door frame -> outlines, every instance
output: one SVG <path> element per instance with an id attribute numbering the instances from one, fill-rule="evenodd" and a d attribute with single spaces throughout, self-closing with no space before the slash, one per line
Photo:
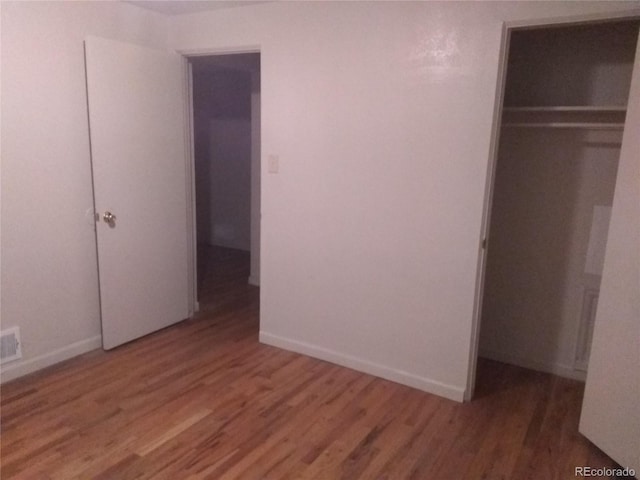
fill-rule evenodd
<path id="1" fill-rule="evenodd" d="M 480 240 L 476 274 L 476 286 L 474 299 L 468 372 L 464 400 L 468 401 L 472 400 L 475 389 L 482 311 L 486 273 L 487 250 L 495 184 L 495 176 L 498 158 L 498 148 L 500 139 L 502 110 L 506 83 L 510 38 L 513 31 L 557 26 L 568 26 L 584 24 L 603 23 L 627 20 L 640 20 L 640 13 L 637 9 L 612 13 L 596 14 L 503 22 L 494 109 L 484 198 Z"/>
<path id="2" fill-rule="evenodd" d="M 183 94 L 186 119 L 185 126 L 187 142 L 185 157 L 187 204 L 187 242 L 188 246 L 187 257 L 189 296 L 189 313 L 192 317 L 200 308 L 197 289 L 197 233 L 196 210 L 195 165 L 195 153 L 193 112 L 194 108 L 193 101 L 193 83 L 192 66 L 189 59 L 198 57 L 256 53 L 260 54 L 261 67 L 262 71 L 262 54 L 260 46 L 251 45 L 247 46 L 179 50 L 175 52 L 182 56 L 183 62 L 185 79 L 184 84 L 185 90 Z M 256 194 L 261 197 L 262 184 L 260 181 L 260 189 Z M 262 230 L 262 221 L 260 217 L 260 230 Z M 259 126 L 262 130 L 262 121 Z M 259 148 L 262 152 L 262 144 Z M 259 176 L 262 171 L 258 170 Z"/>

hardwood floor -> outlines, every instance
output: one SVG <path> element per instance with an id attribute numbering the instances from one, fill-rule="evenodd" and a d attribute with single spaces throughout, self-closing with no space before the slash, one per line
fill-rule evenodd
<path id="1" fill-rule="evenodd" d="M 460 404 L 341 367 L 258 343 L 258 288 L 247 286 L 248 256 L 242 252 L 218 249 L 199 267 L 205 279 L 201 287 L 202 311 L 197 317 L 108 352 L 98 350 L 1 387 L 1 477 L 5 479 L 309 479 L 537 479 L 574 478 L 574 466 L 614 466 L 610 460 L 577 432 L 583 384 L 490 361 L 479 362 L 477 399 L 467 404 Z"/>

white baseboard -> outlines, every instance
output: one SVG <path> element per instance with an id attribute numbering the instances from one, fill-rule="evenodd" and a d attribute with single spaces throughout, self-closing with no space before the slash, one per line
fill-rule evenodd
<path id="1" fill-rule="evenodd" d="M 251 285 L 256 286 L 260 286 L 260 282 L 259 277 L 252 275 L 251 274 L 248 278 L 248 283 Z"/>
<path id="2" fill-rule="evenodd" d="M 550 362 L 541 362 L 505 353 L 499 352 L 489 351 L 481 349 L 478 356 L 505 363 L 510 364 L 529 369 L 542 372 L 549 373 L 566 378 L 582 381 L 586 381 L 586 371 L 577 370 L 572 366 Z"/>
<path id="3" fill-rule="evenodd" d="M 259 338 L 260 342 L 299 353 L 333 363 L 395 382 L 456 401 L 462 402 L 464 398 L 464 389 L 436 381 L 382 365 L 374 363 L 355 357 L 330 350 L 314 345 L 260 331 Z"/>
<path id="4" fill-rule="evenodd" d="M 45 354 L 18 362 L 8 364 L 0 368 L 0 383 L 4 383 L 22 376 L 29 374 L 71 358 L 98 348 L 102 347 L 102 340 L 101 336 L 96 336 L 88 339 L 82 340 Z"/>

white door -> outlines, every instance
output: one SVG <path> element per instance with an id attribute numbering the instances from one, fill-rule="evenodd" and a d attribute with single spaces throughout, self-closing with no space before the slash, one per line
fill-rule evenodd
<path id="1" fill-rule="evenodd" d="M 100 38 L 88 38 L 85 43 L 88 102 L 95 209 L 99 218 L 96 224 L 100 290 L 103 348 L 109 349 L 172 324 L 188 317 L 187 217 L 185 155 L 186 149 L 183 86 L 184 73 L 182 60 L 179 55 Z M 111 222 L 104 221 L 108 211 L 115 217 Z"/>
<path id="2" fill-rule="evenodd" d="M 629 99 L 605 257 L 605 262 L 598 304 L 579 431 L 622 466 L 635 469 L 635 476 L 640 475 L 640 42 L 637 48 Z"/>

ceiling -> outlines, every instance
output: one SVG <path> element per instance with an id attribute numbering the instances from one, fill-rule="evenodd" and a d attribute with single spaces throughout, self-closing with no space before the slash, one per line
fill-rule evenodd
<path id="1" fill-rule="evenodd" d="M 158 12 L 167 15 L 178 15 L 194 13 L 213 10 L 238 7 L 262 3 L 266 3 L 265 0 L 141 0 L 125 0 L 125 3 L 132 4 L 142 8 Z"/>

